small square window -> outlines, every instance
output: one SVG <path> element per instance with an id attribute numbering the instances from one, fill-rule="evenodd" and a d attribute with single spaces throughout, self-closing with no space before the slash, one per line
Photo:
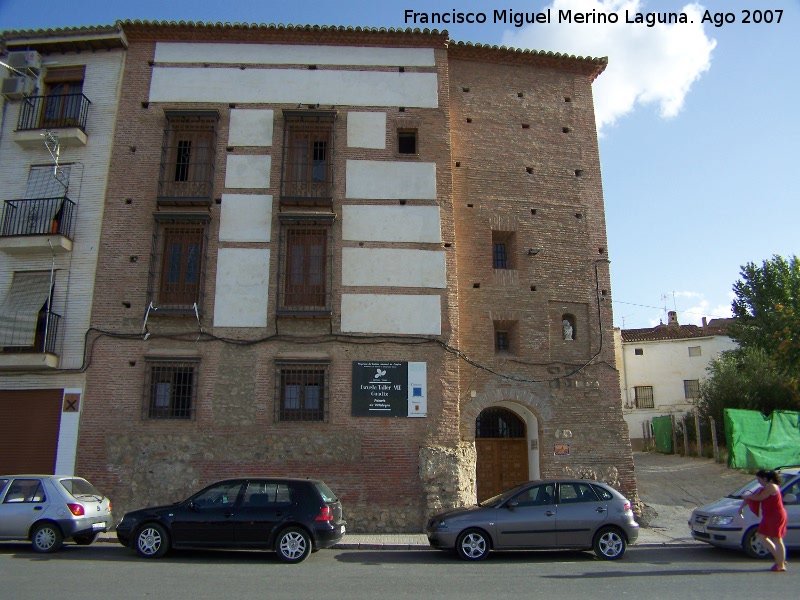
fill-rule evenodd
<path id="1" fill-rule="evenodd" d="M 637 356 L 642 356 L 644 353 L 643 348 L 635 348 L 634 350 L 634 354 Z"/>
<path id="2" fill-rule="evenodd" d="M 701 356 L 701 347 L 699 346 L 691 346 L 693 347 L 688 347 L 688 353 L 690 357 L 697 357 Z"/>
<path id="3" fill-rule="evenodd" d="M 409 154 L 414 155 L 418 154 L 417 141 L 417 129 L 398 129 L 398 152 L 401 154 Z"/>

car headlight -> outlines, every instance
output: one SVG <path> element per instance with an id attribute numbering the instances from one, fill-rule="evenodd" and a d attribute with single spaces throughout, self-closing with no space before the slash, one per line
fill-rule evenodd
<path id="1" fill-rule="evenodd" d="M 734 518 L 733 516 L 714 516 L 709 520 L 709 525 L 720 526 L 730 525 L 733 522 Z"/>
<path id="2" fill-rule="evenodd" d="M 445 520 L 442 520 L 438 522 L 435 527 L 437 529 L 447 529 L 447 524 Z"/>

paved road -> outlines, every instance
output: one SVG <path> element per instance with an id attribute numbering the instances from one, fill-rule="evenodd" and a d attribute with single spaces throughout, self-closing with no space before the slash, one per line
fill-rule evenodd
<path id="1" fill-rule="evenodd" d="M 754 478 L 753 476 L 731 469 L 710 459 L 698 458 L 684 458 L 679 456 L 654 453 L 634 453 L 635 468 L 640 498 L 649 509 L 644 512 L 649 531 L 674 540 L 691 541 L 687 523 L 693 509 L 723 497 Z"/>

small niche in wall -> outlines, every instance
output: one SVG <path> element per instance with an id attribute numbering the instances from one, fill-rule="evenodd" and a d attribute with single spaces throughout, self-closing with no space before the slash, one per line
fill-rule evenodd
<path id="1" fill-rule="evenodd" d="M 561 316 L 562 336 L 563 341 L 568 342 L 574 341 L 577 337 L 576 320 L 574 315 L 566 313 Z"/>

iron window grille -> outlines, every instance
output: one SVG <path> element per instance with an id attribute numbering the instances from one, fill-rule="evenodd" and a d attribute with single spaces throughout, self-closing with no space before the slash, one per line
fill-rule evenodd
<path id="1" fill-rule="evenodd" d="M 177 313 L 194 313 L 196 307 L 198 313 L 202 313 L 205 276 L 206 252 L 208 245 L 208 216 L 200 215 L 156 215 L 149 275 L 149 300 L 158 311 Z"/>
<path id="2" fill-rule="evenodd" d="M 329 390 L 328 383 L 328 363 L 276 363 L 275 421 L 328 421 Z"/>
<path id="3" fill-rule="evenodd" d="M 197 381 L 199 373 L 199 359 L 168 360 L 164 359 L 147 359 L 146 364 L 146 371 L 143 398 L 143 419 L 184 419 L 191 420 L 195 418 L 197 398 Z"/>
<path id="4" fill-rule="evenodd" d="M 281 203 L 332 205 L 334 172 L 333 165 L 334 133 L 335 112 L 319 111 L 284 111 L 284 132 L 282 153 L 281 196 Z"/>
<path id="5" fill-rule="evenodd" d="M 636 408 L 643 409 L 654 408 L 654 403 L 653 386 L 636 386 L 634 389 L 634 399 Z"/>
<path id="6" fill-rule="evenodd" d="M 331 315 L 332 303 L 331 295 L 332 279 L 333 243 L 332 234 L 333 214 L 326 216 L 280 218 L 278 291 L 277 314 Z"/>
<path id="7" fill-rule="evenodd" d="M 482 411 L 476 419 L 475 434 L 475 438 L 526 438 L 526 430 L 525 423 L 515 414 L 507 409 L 499 408 L 489 408 Z"/>
<path id="8" fill-rule="evenodd" d="M 215 153 L 217 140 L 216 131 L 218 112 L 166 112 L 167 123 L 163 137 L 158 199 L 159 204 L 186 204 L 209 205 L 212 197 Z"/>
<path id="9" fill-rule="evenodd" d="M 696 399 L 700 397 L 700 384 L 699 380 L 684 380 L 684 393 L 686 399 Z"/>
<path id="10" fill-rule="evenodd" d="M 513 246 L 514 235 L 512 232 L 492 231 L 493 263 L 493 269 L 514 269 L 512 250 Z"/>

